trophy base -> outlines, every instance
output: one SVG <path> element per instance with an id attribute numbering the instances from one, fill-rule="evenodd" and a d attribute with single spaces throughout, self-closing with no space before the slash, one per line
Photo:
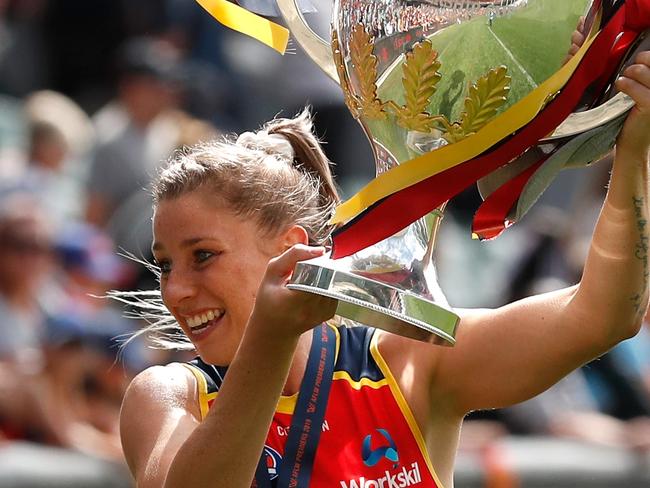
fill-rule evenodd
<path id="1" fill-rule="evenodd" d="M 378 280 L 370 278 L 342 268 L 337 261 L 322 257 L 297 263 L 287 288 L 317 294 L 338 300 L 337 315 L 399 335 L 431 344 L 453 346 L 459 317 L 449 310 L 425 298 Z"/>

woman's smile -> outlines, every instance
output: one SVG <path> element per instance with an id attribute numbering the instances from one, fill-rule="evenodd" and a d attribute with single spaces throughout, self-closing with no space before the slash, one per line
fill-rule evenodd
<path id="1" fill-rule="evenodd" d="M 225 314 L 225 310 L 217 309 L 212 309 L 205 312 L 203 312 L 187 318 L 185 322 L 189 330 L 193 340 L 200 340 L 206 336 L 219 325 L 220 325 Z"/>

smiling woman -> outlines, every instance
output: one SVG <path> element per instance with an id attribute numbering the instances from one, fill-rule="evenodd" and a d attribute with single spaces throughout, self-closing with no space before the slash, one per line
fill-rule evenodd
<path id="1" fill-rule="evenodd" d="M 525 299 L 494 310 L 457 311 L 462 318 L 454 348 L 437 347 L 360 325 L 348 326 L 330 323 L 337 303 L 325 297 L 289 290 L 286 285 L 297 262 L 323 255 L 332 228 L 328 223 L 338 199 L 329 168 L 306 112 L 293 119 L 276 119 L 256 133 L 244 133 L 236 140 L 197 146 L 177 154 L 162 172 L 154 188 L 153 249 L 161 290 L 143 295 L 140 303 L 155 316 L 160 304 L 167 313 L 144 332 L 176 331 L 199 355 L 188 363 L 150 367 L 135 378 L 125 395 L 121 415 L 121 435 L 125 455 L 139 487 L 260 487 L 405 486 L 453 487 L 453 465 L 463 418 L 470 411 L 509 405 L 533 397 L 585 363 L 638 331 L 648 303 L 647 260 L 638 251 L 648 239 L 648 158 L 650 151 L 650 53 L 642 53 L 617 85 L 637 102 L 621 133 L 609 190 L 593 239 L 581 282 L 573 287 Z"/>
<path id="2" fill-rule="evenodd" d="M 164 303 L 204 360 L 210 363 L 225 366 L 232 361 L 254 303 L 256 293 L 270 259 L 282 253 L 286 247 L 302 240 L 304 233 L 296 230 L 287 232 L 286 224 L 278 228 L 285 232 L 264 232 L 255 219 L 244 219 L 221 202 L 211 189 L 201 188 L 172 198 L 164 198 L 157 204 L 154 216 L 154 257 L 160 268 L 160 288 Z"/>

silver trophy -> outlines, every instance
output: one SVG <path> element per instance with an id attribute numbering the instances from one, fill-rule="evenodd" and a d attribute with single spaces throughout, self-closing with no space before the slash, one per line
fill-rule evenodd
<path id="1" fill-rule="evenodd" d="M 468 137 L 524 97 L 560 69 L 565 60 L 572 35 L 581 17 L 586 16 L 586 31 L 600 12 L 600 3 L 586 0 L 335 0 L 332 11 L 331 40 L 325 40 L 317 36 L 306 23 L 295 0 L 277 0 L 279 9 L 293 36 L 305 51 L 343 90 L 347 106 L 362 126 L 372 146 L 378 175 L 406 161 Z M 335 260 L 323 257 L 298 264 L 288 287 L 338 299 L 338 315 L 404 336 L 436 344 L 453 345 L 459 318 L 450 308 L 438 284 L 433 259 L 436 235 L 445 210 L 443 206 L 389 238 L 348 257 Z M 584 133 L 619 117 L 632 107 L 631 99 L 609 91 L 593 110 L 575 111 L 542 144 Z M 478 113 L 468 114 L 467 106 L 473 106 Z"/>

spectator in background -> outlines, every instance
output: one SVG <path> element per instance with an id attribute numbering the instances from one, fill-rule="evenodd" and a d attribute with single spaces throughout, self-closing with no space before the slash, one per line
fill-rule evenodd
<path id="1" fill-rule="evenodd" d="M 52 232 L 45 214 L 29 194 L 13 193 L 0 201 L 0 438 L 25 441 L 38 445 L 48 445 L 75 451 L 107 461 L 111 466 L 122 466 L 122 456 L 117 433 L 104 428 L 95 417 L 96 410 L 88 400 L 87 382 L 90 369 L 96 362 L 96 356 L 91 354 L 83 347 L 82 336 L 75 334 L 52 334 L 49 305 L 54 291 L 50 280 L 55 274 L 56 259 L 53 251 Z M 61 466 L 60 474 L 65 477 L 65 466 Z M 114 425 L 117 419 L 116 410 L 112 415 Z M 30 465 L 23 458 L 23 468 Z M 77 463 L 85 458 L 76 458 Z"/>
<path id="2" fill-rule="evenodd" d="M 86 209 L 86 220 L 101 228 L 107 227 L 111 218 L 121 205 L 129 205 L 129 199 L 146 187 L 159 164 L 165 159 L 174 148 L 178 137 L 178 131 L 173 110 L 177 105 L 175 77 L 179 54 L 172 46 L 160 40 L 145 38 L 128 40 L 121 49 L 117 60 L 119 75 L 117 96 L 96 114 L 94 118 L 98 141 L 91 167 L 87 185 L 88 197 Z"/>
<path id="3" fill-rule="evenodd" d="M 547 435 L 603 445 L 639 449 L 650 449 L 650 390 L 645 390 L 641 372 L 631 364 L 631 352 L 646 339 L 641 335 L 621 343 L 601 357 L 574 371 L 543 393 L 527 401 L 486 416 L 501 419 L 512 433 L 530 435 Z M 588 249 L 588 229 L 594 225 L 599 212 L 608 173 L 606 165 L 602 165 L 597 172 L 591 174 L 593 180 L 577 197 L 580 203 L 575 205 L 571 214 L 554 212 L 538 213 L 536 230 L 529 230 L 530 249 L 520 260 L 510 281 L 509 301 L 536 294 L 554 291 L 579 280 Z"/>
<path id="4" fill-rule="evenodd" d="M 25 100 L 24 111 L 29 134 L 28 163 L 23 178 L 24 185 L 41 200 L 43 207 L 48 209 L 48 216 L 56 220 L 56 225 L 61 225 L 64 221 L 81 217 L 83 212 L 82 204 L 84 191 L 83 186 L 84 175 L 87 169 L 89 151 L 94 142 L 94 133 L 90 119 L 77 103 L 61 93 L 49 90 L 42 90 L 30 94 Z"/>
<path id="5" fill-rule="evenodd" d="M 122 307 L 106 299 L 107 292 L 112 289 L 130 289 L 134 287 L 137 265 L 129 260 L 116 254 L 113 242 L 103 231 L 86 223 L 70 222 L 54 237 L 54 247 L 61 264 L 61 272 L 58 281 L 63 291 L 64 300 L 59 303 L 50 321 L 50 335 L 64 337 L 69 335 L 81 337 L 85 345 L 94 351 L 95 356 L 101 357 L 106 366 L 101 370 L 97 369 L 95 376 L 108 379 L 109 371 L 114 362 L 121 338 L 129 336 L 143 324 L 124 318 Z M 137 339 L 123 349 L 120 358 L 128 376 L 151 364 L 170 359 L 163 351 L 147 348 Z M 113 368 L 121 377 L 121 382 L 127 381 L 127 376 L 122 374 L 122 368 Z M 122 390 L 115 406 L 119 408 Z"/>
<path id="6" fill-rule="evenodd" d="M 0 358 L 28 368 L 40 369 L 43 359 L 39 351 L 45 334 L 44 325 L 44 312 L 39 300 L 39 292 L 51 265 L 50 232 L 46 224 L 45 217 L 35 203 L 27 194 L 13 194 L 4 198 L 0 206 Z"/>
<path id="7" fill-rule="evenodd" d="M 17 115 L 21 117 L 26 149 L 23 158 L 14 158 L 19 168 L 13 176 L 5 177 L 0 186 L 0 194 L 27 192 L 40 202 L 41 206 L 48 209 L 48 217 L 56 225 L 60 225 L 67 219 L 80 217 L 82 210 L 83 174 L 86 168 L 86 157 L 93 142 L 93 130 L 89 117 L 73 100 L 62 94 L 48 89 L 29 94 Z"/>
<path id="8" fill-rule="evenodd" d="M 120 50 L 118 58 L 118 95 L 93 117 L 98 141 L 87 182 L 86 220 L 91 224 L 107 231 L 119 249 L 144 259 L 149 257 L 151 206 L 149 195 L 144 191 L 160 166 L 176 148 L 216 137 L 218 132 L 210 123 L 196 118 L 179 108 L 182 89 L 180 73 L 181 67 L 180 52 L 165 40 L 150 38 L 135 38 L 127 41 Z"/>

